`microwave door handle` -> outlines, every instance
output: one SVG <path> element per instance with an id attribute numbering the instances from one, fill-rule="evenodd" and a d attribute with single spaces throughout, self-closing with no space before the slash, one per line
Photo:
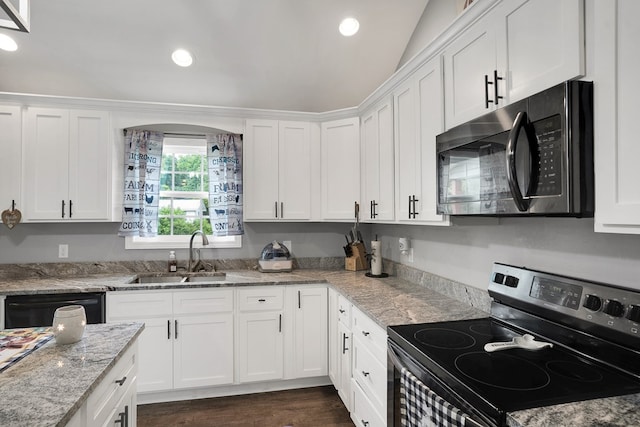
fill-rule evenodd
<path id="1" fill-rule="evenodd" d="M 517 179 L 516 161 L 515 157 L 518 139 L 521 130 L 526 126 L 527 116 L 526 112 L 521 111 L 517 113 L 513 126 L 509 134 L 506 150 L 507 152 L 506 161 L 507 165 L 506 170 L 507 179 L 512 196 L 518 210 L 525 213 L 529 207 L 529 202 L 525 200 L 520 190 Z"/>

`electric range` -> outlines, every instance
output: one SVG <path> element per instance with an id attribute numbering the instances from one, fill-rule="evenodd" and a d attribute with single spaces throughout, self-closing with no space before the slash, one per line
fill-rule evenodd
<path id="1" fill-rule="evenodd" d="M 573 278 L 495 263 L 488 291 L 493 299 L 490 317 L 477 319 L 389 327 L 390 379 L 397 377 L 398 366 L 405 366 L 438 395 L 468 415 L 468 425 L 506 426 L 506 414 L 514 411 L 551 405 L 640 392 L 640 292 Z M 485 350 L 486 344 L 517 341 L 524 334 L 532 335 L 535 343 L 548 343 L 552 344 L 538 349 L 511 348 L 492 352 Z M 398 420 L 398 401 L 390 403 L 390 423 Z"/>

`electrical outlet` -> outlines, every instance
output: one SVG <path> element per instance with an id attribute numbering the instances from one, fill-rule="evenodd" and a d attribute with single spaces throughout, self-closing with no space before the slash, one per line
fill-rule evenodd
<path id="1" fill-rule="evenodd" d="M 69 251 L 68 253 L 69 248 L 68 244 L 60 244 L 58 250 L 58 257 L 61 258 L 68 258 L 68 257 Z"/>
<path id="2" fill-rule="evenodd" d="M 289 240 L 286 240 L 282 241 L 283 245 L 286 246 L 290 253 L 292 253 L 292 242 Z"/>
<path id="3" fill-rule="evenodd" d="M 401 255 L 401 256 L 403 260 L 409 263 L 413 263 L 414 261 L 414 248 L 409 248 L 409 249 L 402 252 Z"/>

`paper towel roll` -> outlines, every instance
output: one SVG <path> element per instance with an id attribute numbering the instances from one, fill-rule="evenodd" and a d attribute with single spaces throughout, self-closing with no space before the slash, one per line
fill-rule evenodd
<path id="1" fill-rule="evenodd" d="M 381 246 L 381 242 L 376 240 L 377 241 L 371 241 L 371 274 L 378 276 L 382 274 L 382 265 Z"/>

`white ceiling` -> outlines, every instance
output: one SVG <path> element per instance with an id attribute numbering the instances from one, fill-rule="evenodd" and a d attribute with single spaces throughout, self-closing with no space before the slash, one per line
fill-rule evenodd
<path id="1" fill-rule="evenodd" d="M 356 106 L 394 72 L 428 0 L 88 0 L 31 0 L 31 33 L 0 29 L 18 42 L 19 50 L 15 52 L 0 51 L 0 91 L 81 97 L 316 112 L 321 112 Z M 170 52 L 180 47 L 190 50 L 195 55 L 195 64 L 189 68 L 181 68 L 171 63 Z M 339 20 L 350 15 L 360 20 L 360 31 L 354 37 L 342 37 L 337 30 Z"/>

